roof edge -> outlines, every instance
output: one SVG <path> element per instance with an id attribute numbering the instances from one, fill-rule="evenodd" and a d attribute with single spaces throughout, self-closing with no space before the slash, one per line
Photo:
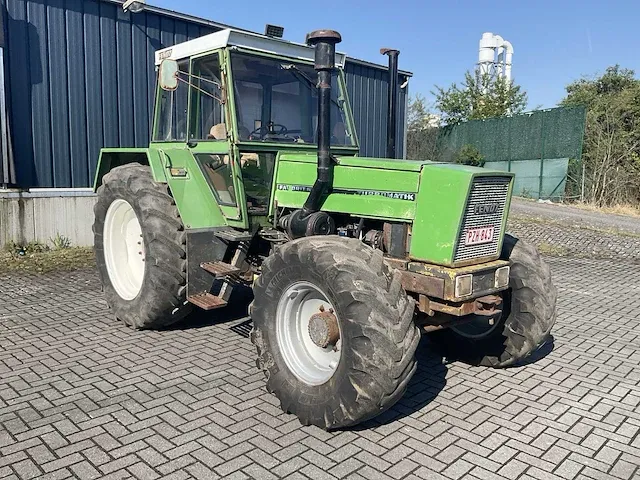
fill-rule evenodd
<path id="1" fill-rule="evenodd" d="M 146 11 L 195 23 L 205 26 L 213 27 L 221 29 L 228 29 L 250 34 L 262 36 L 266 38 L 270 38 L 258 32 L 213 21 L 192 15 L 178 12 L 177 11 L 146 4 L 145 11 Z M 345 63 L 352 63 L 377 69 L 387 71 L 389 68 L 384 65 L 352 57 L 347 54 Z M 99 0 L 103 2 L 114 4 L 121 6 L 125 3 L 121 0 Z M 409 77 L 413 77 L 413 73 L 405 70 L 399 70 L 399 74 Z M 285 39 L 281 40 L 292 43 L 298 43 Z"/>

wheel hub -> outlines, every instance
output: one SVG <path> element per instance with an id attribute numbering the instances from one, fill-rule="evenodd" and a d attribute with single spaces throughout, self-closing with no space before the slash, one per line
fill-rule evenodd
<path id="1" fill-rule="evenodd" d="M 341 357 L 340 322 L 328 297 L 318 286 L 306 281 L 297 281 L 290 285 L 282 294 L 276 310 L 276 336 L 283 359 L 292 373 L 302 381 L 309 385 L 320 385 L 329 380 L 337 370 Z"/>
<path id="2" fill-rule="evenodd" d="M 320 348 L 325 348 L 331 345 L 335 345 L 340 337 L 338 322 L 336 317 L 333 313 L 333 308 L 326 312 L 322 306 L 321 311 L 311 316 L 309 323 L 309 335 L 312 341 Z"/>

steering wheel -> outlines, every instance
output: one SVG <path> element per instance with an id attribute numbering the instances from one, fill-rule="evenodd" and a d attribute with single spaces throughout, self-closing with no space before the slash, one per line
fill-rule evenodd
<path id="1" fill-rule="evenodd" d="M 257 136 L 261 139 L 268 135 L 287 135 L 288 131 L 287 127 L 283 125 L 270 122 L 267 126 L 262 126 L 256 129 L 250 133 L 249 138 Z"/>

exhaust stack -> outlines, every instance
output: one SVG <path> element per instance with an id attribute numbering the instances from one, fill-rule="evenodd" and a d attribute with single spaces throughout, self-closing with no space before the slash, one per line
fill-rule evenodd
<path id="1" fill-rule="evenodd" d="M 341 36 L 338 32 L 331 30 L 316 30 L 306 35 L 306 44 L 315 47 L 315 57 L 314 68 L 318 73 L 318 117 L 317 136 L 318 140 L 317 165 L 317 176 L 313 186 L 302 208 L 280 219 L 279 225 L 287 230 L 288 234 L 295 239 L 304 236 L 331 234 L 335 229 L 335 221 L 325 212 L 319 211 L 322 201 L 322 197 L 331 186 L 333 179 L 333 162 L 330 151 L 331 133 L 331 85 L 332 73 L 335 68 L 335 45 L 341 41 Z"/>
<path id="2" fill-rule="evenodd" d="M 338 32 L 331 30 L 318 30 L 307 34 L 306 43 L 315 47 L 315 61 L 314 68 L 318 73 L 318 121 L 317 136 L 318 140 L 317 167 L 317 178 L 303 207 L 306 214 L 318 211 L 322 195 L 331 184 L 333 169 L 330 150 L 331 130 L 330 108 L 331 102 L 331 83 L 332 73 L 335 67 L 335 45 L 341 41 L 341 37 Z"/>
<path id="3" fill-rule="evenodd" d="M 389 59 L 389 78 L 388 101 L 387 136 L 387 150 L 386 154 L 387 158 L 397 158 L 396 151 L 397 114 L 398 94 L 398 57 L 401 51 L 394 49 L 384 48 L 379 51 L 383 55 L 388 55 Z"/>

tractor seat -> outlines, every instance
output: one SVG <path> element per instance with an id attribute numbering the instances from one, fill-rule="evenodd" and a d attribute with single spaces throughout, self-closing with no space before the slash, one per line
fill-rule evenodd
<path id="1" fill-rule="evenodd" d="M 209 132 L 208 139 L 222 140 L 226 140 L 227 136 L 227 131 L 226 127 L 224 123 L 219 123 L 212 126 Z"/>

